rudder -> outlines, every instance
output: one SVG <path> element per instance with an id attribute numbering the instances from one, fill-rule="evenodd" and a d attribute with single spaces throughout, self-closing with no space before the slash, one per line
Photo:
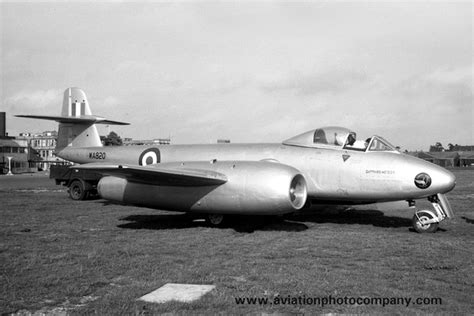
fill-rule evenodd
<path id="1" fill-rule="evenodd" d="M 92 115 L 87 99 L 86 95 L 85 95 L 84 91 L 77 87 L 73 87 L 65 90 L 64 94 L 62 111 L 61 116 L 65 117 L 69 116 L 70 117 L 79 117 L 87 115 Z"/>

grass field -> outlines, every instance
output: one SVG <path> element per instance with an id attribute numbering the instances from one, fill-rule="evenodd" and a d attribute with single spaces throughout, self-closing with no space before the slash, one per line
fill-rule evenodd
<path id="1" fill-rule="evenodd" d="M 0 312 L 26 315 L 31 312 L 60 314 L 128 314 L 189 313 L 211 314 L 220 313 L 244 314 L 276 313 L 388 313 L 392 314 L 441 313 L 469 314 L 473 312 L 474 282 L 473 272 L 474 170 L 454 170 L 458 185 L 448 196 L 456 215 L 454 219 L 440 224 L 440 229 L 435 234 L 417 234 L 411 230 L 412 211 L 402 203 L 362 206 L 346 211 L 339 207 L 323 208 L 320 212 L 283 218 L 239 218 L 227 228 L 212 228 L 183 214 L 109 204 L 103 200 L 77 202 L 69 199 L 64 189 L 45 177 L 24 175 L 0 178 Z M 140 302 L 135 299 L 168 283 L 214 284 L 217 288 L 196 302 L 155 304 Z M 355 297 L 372 298 L 426 298 L 434 304 L 386 305 L 349 304 L 311 305 L 307 298 L 330 297 L 334 298 Z M 236 298 L 268 298 L 268 304 L 236 304 Z M 306 299 L 293 304 L 271 304 L 277 298 L 299 298 Z"/>

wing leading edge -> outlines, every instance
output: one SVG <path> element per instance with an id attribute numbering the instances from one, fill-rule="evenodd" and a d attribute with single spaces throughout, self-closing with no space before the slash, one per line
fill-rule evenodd
<path id="1" fill-rule="evenodd" d="M 98 124 L 121 125 L 130 125 L 130 123 L 115 121 L 109 120 L 102 117 L 90 115 L 85 115 L 77 117 L 69 116 L 52 116 L 30 115 L 14 115 L 17 117 L 30 118 L 37 119 L 50 120 L 62 123 L 88 124 Z"/>
<path id="2" fill-rule="evenodd" d="M 168 168 L 156 165 L 142 166 L 119 165 L 94 163 L 70 167 L 74 169 L 89 170 L 101 173 L 102 174 L 124 178 L 131 182 L 156 185 L 177 186 L 197 186 L 220 185 L 227 182 L 227 178 L 224 174 L 209 170 L 194 169 L 188 168 Z"/>

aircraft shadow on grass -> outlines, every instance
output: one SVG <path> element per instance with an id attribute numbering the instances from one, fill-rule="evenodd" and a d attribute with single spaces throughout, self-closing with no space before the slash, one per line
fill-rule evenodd
<path id="1" fill-rule="evenodd" d="M 470 224 L 474 224 L 474 219 L 470 219 L 464 216 L 460 217 L 466 221 L 466 222 Z"/>
<path id="2" fill-rule="evenodd" d="M 369 209 L 365 210 L 360 209 L 358 210 L 347 210 L 327 211 L 310 213 L 294 214 L 289 216 L 292 220 L 317 223 L 321 224 L 325 223 L 344 224 L 351 224 L 370 225 L 378 227 L 394 228 L 407 227 L 412 227 L 412 219 L 393 216 L 386 216 L 382 211 Z"/>
<path id="3" fill-rule="evenodd" d="M 150 229 L 154 230 L 177 229 L 181 229 L 197 227 L 212 227 L 207 222 L 197 215 L 191 214 L 182 214 L 178 215 L 132 215 L 121 218 L 122 221 L 129 221 L 129 223 L 121 224 L 117 227 L 129 229 Z M 230 216 L 222 226 L 216 227 L 216 229 L 225 229 L 232 228 L 237 232 L 250 233 L 257 231 L 302 231 L 308 229 L 308 226 L 303 223 L 289 222 L 274 216 Z"/>
<path id="4" fill-rule="evenodd" d="M 238 232 L 245 232 L 250 233 L 256 231 L 283 231 L 296 232 L 303 231 L 309 228 L 305 223 L 312 223 L 323 224 L 328 223 L 370 225 L 377 227 L 391 228 L 412 227 L 411 219 L 392 216 L 386 216 L 383 212 L 376 210 L 352 210 L 341 212 L 319 212 L 308 214 L 291 214 L 280 217 L 276 216 L 233 216 L 228 219 L 226 224 L 219 228 L 225 229 L 231 228 Z M 119 220 L 129 222 L 118 225 L 118 227 L 128 229 L 150 229 L 154 230 L 177 229 L 181 229 L 197 227 L 211 227 L 208 223 L 200 219 L 199 215 L 189 214 L 166 215 L 160 214 L 158 215 L 132 215 L 121 218 Z"/>

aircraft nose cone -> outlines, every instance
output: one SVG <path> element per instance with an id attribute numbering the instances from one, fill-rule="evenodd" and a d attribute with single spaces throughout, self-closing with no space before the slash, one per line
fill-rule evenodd
<path id="1" fill-rule="evenodd" d="M 426 196 L 440 193 L 443 194 L 448 192 L 454 189 L 456 183 L 456 179 L 453 173 L 442 167 L 427 161 L 421 159 L 408 157 L 408 164 L 405 165 L 405 169 L 410 170 L 410 184 L 412 188 L 415 187 L 415 191 L 418 195 L 423 194 Z"/>
<path id="2" fill-rule="evenodd" d="M 456 179 L 454 175 L 454 174 L 447 170 L 445 170 L 445 176 L 444 174 L 445 182 L 446 192 L 453 190 L 456 184 Z"/>
<path id="3" fill-rule="evenodd" d="M 441 193 L 446 193 L 454 189 L 456 183 L 456 179 L 453 173 L 443 168 L 439 167 L 435 169 L 431 170 L 433 184 L 433 188 L 437 188 L 435 189 Z"/>

